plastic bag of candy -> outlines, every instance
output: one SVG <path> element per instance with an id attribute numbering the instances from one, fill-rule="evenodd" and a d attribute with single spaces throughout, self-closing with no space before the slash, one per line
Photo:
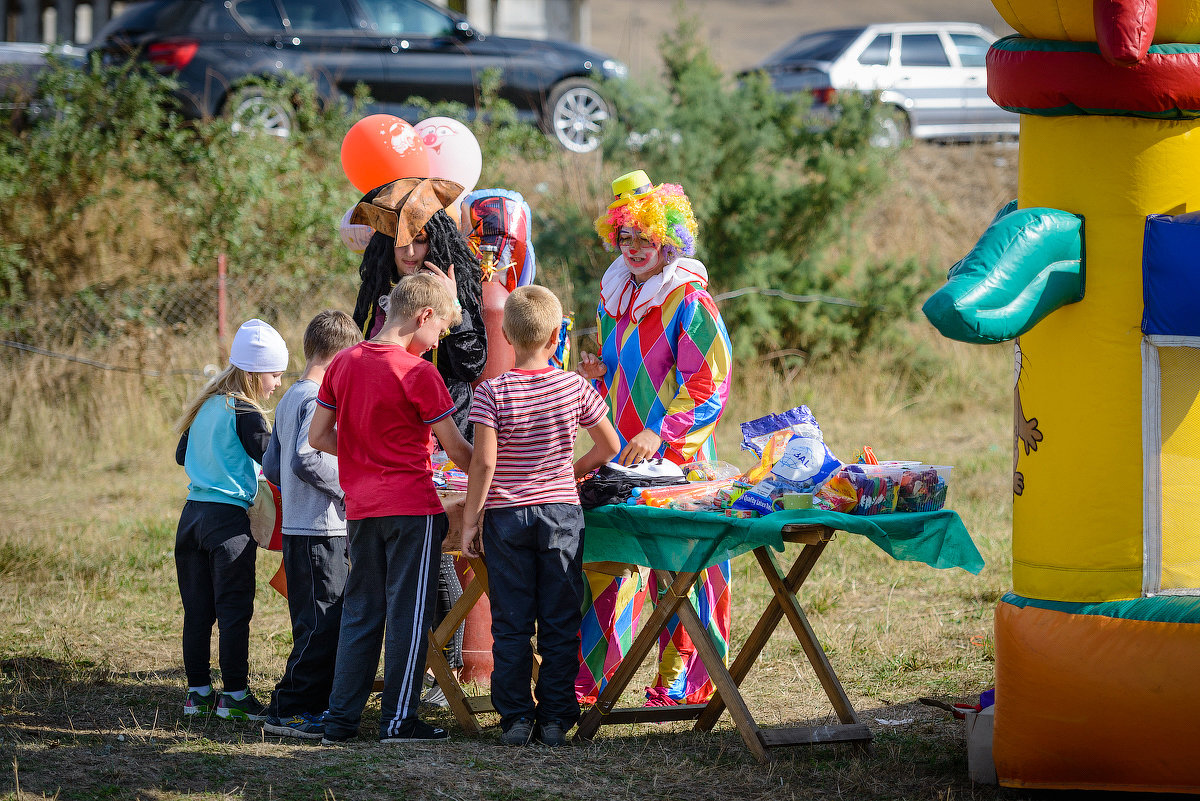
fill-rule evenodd
<path id="1" fill-rule="evenodd" d="M 746 474 L 747 481 L 757 484 L 769 477 L 786 482 L 789 486 L 788 491 L 799 492 L 810 491 L 824 482 L 841 464 L 824 443 L 819 424 L 807 406 L 799 406 L 779 414 L 773 414 L 742 423 L 743 438 L 741 447 L 760 456 L 760 465 Z"/>

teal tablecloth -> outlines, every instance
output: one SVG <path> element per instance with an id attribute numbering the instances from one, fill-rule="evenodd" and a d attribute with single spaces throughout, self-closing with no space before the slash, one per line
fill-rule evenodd
<path id="1" fill-rule="evenodd" d="M 585 512 L 584 561 L 624 562 L 662 569 L 693 572 L 764 545 L 783 550 L 782 529 L 785 524 L 818 524 L 864 536 L 896 560 L 919 561 L 937 568 L 959 567 L 977 575 L 985 563 L 957 513 L 951 510 L 871 516 L 859 516 L 819 510 L 782 511 L 754 519 L 729 518 L 714 512 L 691 512 L 630 505 L 608 505 Z"/>

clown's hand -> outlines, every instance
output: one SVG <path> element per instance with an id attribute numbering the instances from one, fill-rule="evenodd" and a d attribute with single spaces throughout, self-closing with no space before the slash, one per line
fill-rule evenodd
<path id="1" fill-rule="evenodd" d="M 597 380 L 603 377 L 606 373 L 606 366 L 595 355 L 587 352 L 581 352 L 576 370 L 579 375 L 589 380 Z"/>
<path id="2" fill-rule="evenodd" d="M 620 453 L 617 458 L 618 463 L 623 466 L 634 466 L 644 460 L 652 458 L 656 455 L 663 440 L 655 433 L 648 429 L 644 429 L 628 441 L 625 447 Z"/>

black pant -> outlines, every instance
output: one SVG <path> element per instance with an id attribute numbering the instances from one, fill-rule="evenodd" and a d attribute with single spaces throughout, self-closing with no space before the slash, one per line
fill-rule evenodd
<path id="1" fill-rule="evenodd" d="M 456 572 L 453 556 L 443 553 L 440 564 L 435 608 L 431 627 L 437 629 L 448 615 L 452 607 L 462 596 L 461 583 Z M 462 649 L 465 624 L 460 624 L 443 649 L 443 654 L 452 670 L 464 667 Z"/>
<path id="2" fill-rule="evenodd" d="M 219 630 L 219 662 L 225 691 L 236 691 L 248 688 L 248 642 L 255 592 L 256 543 L 251 536 L 247 510 L 237 505 L 212 502 L 187 501 L 182 511 L 177 532 L 175 555 L 179 588 L 184 611 L 182 644 L 185 670 L 189 687 L 211 685 L 210 656 L 212 628 L 215 621 Z"/>
<path id="3" fill-rule="evenodd" d="M 282 677 L 275 688 L 269 714 L 286 719 L 302 713 L 319 714 L 327 708 L 333 680 L 341 621 L 344 590 L 348 571 L 347 536 L 317 536 L 285 534 L 282 539 L 283 563 L 287 581 L 289 611 L 292 624 L 293 646 Z"/>
<path id="4" fill-rule="evenodd" d="M 583 513 L 579 505 L 556 503 L 513 508 L 489 509 L 485 514 L 483 533 L 491 605 L 494 667 L 491 685 L 491 699 L 506 732 L 517 719 L 528 716 L 539 723 L 557 719 L 567 730 L 578 720 L 580 712 L 574 689 L 579 666 L 581 610 L 584 596 L 582 565 Z M 542 659 L 534 694 L 530 692 L 533 654 L 530 641 L 536 626 L 538 651 Z"/>
<path id="5" fill-rule="evenodd" d="M 326 736 L 343 737 L 357 733 L 364 707 L 374 684 L 382 646 L 384 653 L 384 689 L 381 700 L 380 739 L 394 737 L 416 718 L 426 661 L 427 632 L 435 597 L 442 542 L 449 528 L 446 514 L 422 516 L 395 516 L 348 521 L 348 543 L 351 565 L 347 580 L 335 675 L 325 726 Z"/>

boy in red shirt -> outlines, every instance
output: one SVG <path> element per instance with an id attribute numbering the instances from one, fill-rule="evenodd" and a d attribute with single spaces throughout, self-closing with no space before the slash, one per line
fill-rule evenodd
<path id="1" fill-rule="evenodd" d="M 455 321 L 459 313 L 443 279 L 421 274 L 403 277 L 390 294 L 387 324 L 374 338 L 340 352 L 326 370 L 308 436 L 312 447 L 338 456 L 339 479 L 345 494 L 350 570 L 346 581 L 342 622 L 329 710 L 324 717 L 324 744 L 342 743 L 356 736 L 386 637 L 380 743 L 422 742 L 448 739 L 448 733 L 416 717 L 428 643 L 425 634 L 435 601 L 442 541 L 449 525 L 432 481 L 430 431 L 435 432 L 449 456 L 459 465 L 470 466 L 472 451 L 453 421 L 454 404 L 436 367 L 421 357 Z"/>
<path id="2" fill-rule="evenodd" d="M 502 744 L 526 745 L 534 735 L 547 746 L 566 745 L 565 734 L 580 716 L 573 686 L 579 667 L 581 609 L 584 597 L 582 565 L 583 517 L 575 481 L 612 458 L 619 450 L 619 438 L 607 417 L 608 407 L 585 378 L 546 365 L 557 348 L 562 311 L 558 298 L 542 286 L 516 288 L 505 303 L 502 331 L 517 353 L 514 369 L 476 388 L 470 418 L 475 427 L 475 452 L 470 468 L 463 528 L 463 549 L 469 556 L 486 552 L 491 603 L 494 667 L 491 686 L 492 703 L 501 716 Z M 595 445 L 573 464 L 575 436 L 579 427 L 586 428 Z M 541 661 L 536 688 L 536 708 L 530 690 L 535 624 Z M 480 520 L 486 505 L 480 551 Z"/>

